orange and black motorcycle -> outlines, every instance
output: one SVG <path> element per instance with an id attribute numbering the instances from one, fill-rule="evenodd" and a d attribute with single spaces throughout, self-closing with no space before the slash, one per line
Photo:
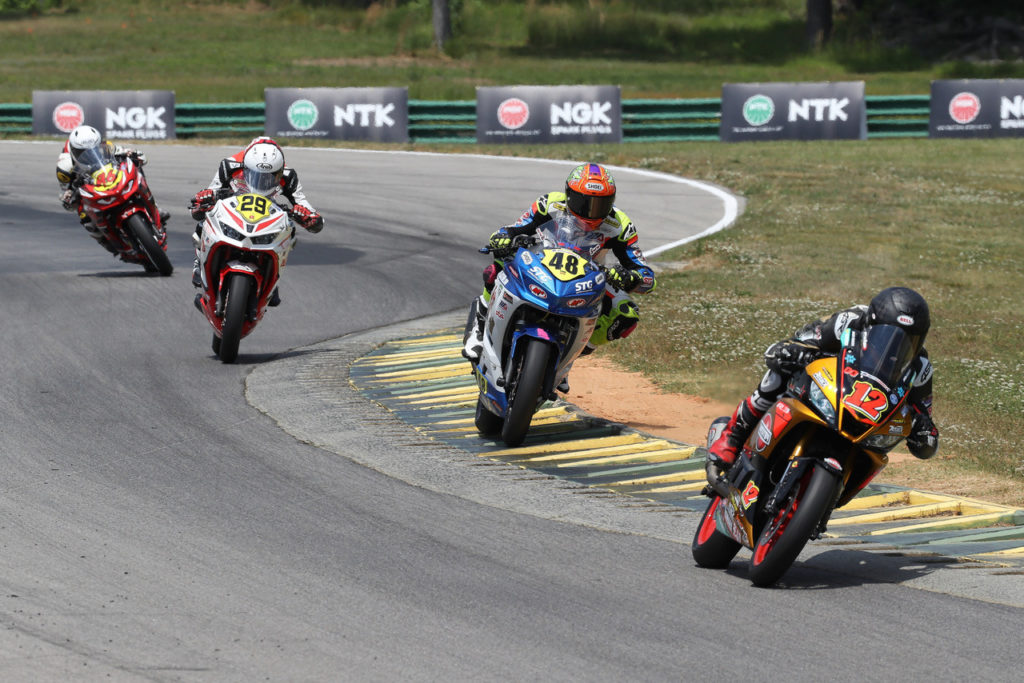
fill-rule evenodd
<path id="1" fill-rule="evenodd" d="M 712 499 L 699 523 L 691 548 L 697 565 L 710 568 L 726 568 L 742 546 L 750 549 L 749 579 L 757 586 L 771 586 L 788 570 L 808 541 L 821 536 L 833 510 L 847 503 L 889 463 L 886 453 L 910 434 L 914 414 L 907 398 L 916 381 L 915 344 L 903 329 L 890 325 L 876 325 L 863 332 L 847 331 L 840 353 L 811 362 L 792 378 L 784 394 L 760 421 L 731 468 L 724 475 L 709 463 L 706 494 Z M 713 421 L 708 438 L 709 445 L 721 434 L 728 417 Z"/>

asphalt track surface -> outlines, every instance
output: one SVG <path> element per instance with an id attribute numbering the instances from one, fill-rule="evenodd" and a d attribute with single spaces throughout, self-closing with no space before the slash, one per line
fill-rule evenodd
<path id="1" fill-rule="evenodd" d="M 210 329 L 191 303 L 188 197 L 207 183 L 226 148 L 152 145 L 147 172 L 159 202 L 171 211 L 172 278 L 150 277 L 107 256 L 58 205 L 52 167 L 59 145 L 0 143 L 0 244 L 3 480 L 0 508 L 0 678 L 7 680 L 779 680 L 965 680 L 1007 680 L 1019 670 L 1024 580 L 907 557 L 840 549 L 800 558 L 779 589 L 753 589 L 740 562 L 727 571 L 697 570 L 688 553 L 696 515 L 660 516 L 521 475 L 489 471 L 410 433 L 339 382 L 307 387 L 319 352 L 327 348 L 354 357 L 382 341 L 444 323 L 477 291 L 483 258 L 474 249 L 494 227 L 515 217 L 538 192 L 559 187 L 569 165 L 516 160 L 288 149 L 310 198 L 328 218 L 323 234 L 302 237 L 284 276 L 283 301 L 242 344 L 238 365 L 223 365 L 210 354 Z M 638 223 L 646 250 L 698 233 L 722 218 L 722 201 L 695 186 L 619 171 L 620 202 Z M 325 441 L 301 437 L 314 424 Z"/>

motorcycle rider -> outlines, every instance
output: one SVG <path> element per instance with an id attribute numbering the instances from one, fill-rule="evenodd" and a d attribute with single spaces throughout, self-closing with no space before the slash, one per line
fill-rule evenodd
<path id="1" fill-rule="evenodd" d="M 260 136 L 255 138 L 244 148 L 235 154 L 222 160 L 217 171 L 208 187 L 195 195 L 189 207 L 193 218 L 198 221 L 193 239 L 196 253 L 191 283 L 196 287 L 202 287 L 199 256 L 201 249 L 202 222 L 206 213 L 216 204 L 218 190 L 231 188 L 233 179 L 252 191 L 267 197 L 288 211 L 292 220 L 312 233 L 318 233 L 323 229 L 324 221 L 322 217 L 306 199 L 296 172 L 285 164 L 283 150 L 272 138 Z M 268 302 L 268 306 L 278 306 L 281 300 L 276 286 Z M 279 201 L 282 197 L 290 202 L 290 209 Z"/>
<path id="2" fill-rule="evenodd" d="M 877 294 L 867 306 L 859 305 L 837 312 L 827 319 L 809 323 L 798 330 L 792 338 L 772 344 L 764 354 L 767 371 L 752 394 L 740 403 L 722 433 L 709 448 L 708 460 L 720 471 L 727 471 L 735 461 L 740 450 L 760 419 L 781 395 L 794 374 L 816 358 L 837 353 L 841 349 L 843 333 L 848 329 L 862 331 L 873 325 L 896 325 L 906 330 L 916 344 L 917 379 L 908 397 L 908 404 L 914 412 L 911 435 L 906 439 L 909 452 L 921 459 L 932 458 L 937 451 L 939 433 L 932 420 L 932 383 L 933 369 L 923 344 L 930 325 L 929 308 L 924 298 L 914 290 L 904 287 L 890 287 Z"/>
<path id="3" fill-rule="evenodd" d="M 620 263 L 608 270 L 606 291 L 597 325 L 583 353 L 590 353 L 598 346 L 629 335 L 635 328 L 639 320 L 638 308 L 629 294 L 651 292 L 656 286 L 655 275 L 638 246 L 638 234 L 635 226 L 626 214 L 615 206 L 616 186 L 613 178 L 606 168 L 596 163 L 585 163 L 574 168 L 567 177 L 564 191 L 552 191 L 541 196 L 524 212 L 516 223 L 500 228 L 490 236 L 489 245 L 497 259 L 483 270 L 484 290 L 473 303 L 464 336 L 463 356 L 472 362 L 479 360 L 483 341 L 483 328 L 492 289 L 502 266 L 501 256 L 510 252 L 514 237 L 534 233 L 536 229 L 567 211 L 588 231 L 596 231 L 604 237 L 603 244 L 593 257 L 598 260 L 610 251 Z M 560 391 L 567 392 L 569 387 L 563 382 Z"/>
<path id="4" fill-rule="evenodd" d="M 103 140 L 101 134 L 94 126 L 80 125 L 71 131 L 57 160 L 56 174 L 60 190 L 60 198 L 63 208 L 68 211 L 76 210 L 81 224 L 96 241 L 112 254 L 118 254 L 117 248 L 111 245 L 101 231 L 83 207 L 79 189 L 82 180 L 76 168 L 76 163 L 83 152 L 93 149 L 103 144 L 109 146 L 112 154 L 118 161 L 129 158 L 141 168 L 147 163 L 146 155 L 138 150 L 118 145 Z M 170 217 L 169 212 L 159 210 L 151 194 L 148 198 L 156 208 L 164 225 Z"/>

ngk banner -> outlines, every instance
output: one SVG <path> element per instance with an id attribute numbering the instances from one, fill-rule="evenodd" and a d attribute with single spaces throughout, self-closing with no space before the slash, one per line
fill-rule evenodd
<path id="1" fill-rule="evenodd" d="M 948 80 L 933 81 L 931 85 L 929 128 L 929 137 L 991 137 L 1024 136 L 1024 79 Z"/>
<path id="2" fill-rule="evenodd" d="M 844 139 L 867 139 L 866 105 L 863 82 L 824 82 L 809 83 L 724 84 L 722 92 L 720 138 L 725 141 Z"/>
<path id="3" fill-rule="evenodd" d="M 477 142 L 484 143 L 622 142 L 622 121 L 620 88 L 616 86 L 509 86 L 505 87 L 477 87 L 476 92 L 476 114 Z"/>
<path id="4" fill-rule="evenodd" d="M 33 91 L 33 135 L 66 135 L 78 125 L 87 124 L 97 128 L 107 139 L 125 139 L 148 140 L 175 138 L 175 96 L 173 91 L 145 90 L 141 91 Z"/>
<path id="5" fill-rule="evenodd" d="M 408 92 L 406 88 L 385 87 L 378 88 L 265 88 L 265 130 L 267 135 L 274 137 L 314 137 L 334 139 L 391 142 L 408 142 Z"/>

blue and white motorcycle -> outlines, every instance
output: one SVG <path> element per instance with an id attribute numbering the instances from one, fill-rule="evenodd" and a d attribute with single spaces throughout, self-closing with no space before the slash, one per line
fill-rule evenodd
<path id="1" fill-rule="evenodd" d="M 505 264 L 495 281 L 483 329 L 483 342 L 479 360 L 472 365 L 479 388 L 475 425 L 482 436 L 499 436 L 510 447 L 518 446 L 523 442 L 535 411 L 547 400 L 555 400 L 555 389 L 566 380 L 572 364 L 585 348 L 600 315 L 606 280 L 605 270 L 592 260 L 601 247 L 602 235 L 587 231 L 567 214 L 543 225 L 535 235 L 515 237 L 512 250 L 495 254 Z M 481 303 L 478 299 L 470 312 L 470 321 L 474 318 Z M 490 253 L 486 246 L 480 252 Z"/>

